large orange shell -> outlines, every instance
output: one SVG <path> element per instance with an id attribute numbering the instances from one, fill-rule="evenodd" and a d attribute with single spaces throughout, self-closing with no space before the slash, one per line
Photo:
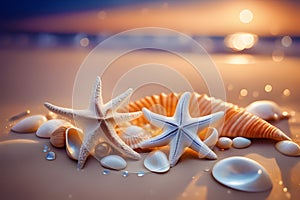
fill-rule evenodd
<path id="1" fill-rule="evenodd" d="M 274 126 L 270 124 L 264 120 L 248 112 L 243 108 L 239 107 L 236 105 L 211 97 L 209 97 L 205 94 L 192 93 L 190 103 L 190 113 L 192 117 L 195 117 L 208 115 L 214 112 L 221 111 L 225 111 L 225 119 L 223 127 L 221 131 L 220 136 L 234 137 L 240 136 L 248 138 L 266 138 L 276 140 L 290 140 L 290 138 L 280 130 Z M 173 93 L 168 94 L 162 93 L 158 95 L 147 96 L 134 102 L 130 102 L 128 106 L 129 112 L 141 111 L 143 107 L 144 107 L 156 113 L 161 114 L 168 116 L 172 116 L 174 114 L 176 106 L 181 94 Z M 142 116 L 132 121 L 133 124 L 142 126 L 149 123 L 145 117 Z"/>

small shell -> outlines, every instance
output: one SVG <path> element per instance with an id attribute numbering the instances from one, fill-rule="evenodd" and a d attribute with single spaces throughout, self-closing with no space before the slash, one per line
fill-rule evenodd
<path id="1" fill-rule="evenodd" d="M 251 142 L 249 139 L 241 137 L 237 137 L 233 139 L 233 141 L 232 145 L 234 148 L 238 148 L 238 149 L 242 148 L 246 148 L 246 147 L 250 146 Z"/>
<path id="2" fill-rule="evenodd" d="M 152 152 L 148 154 L 144 161 L 144 166 L 150 171 L 158 173 L 162 173 L 166 172 L 170 169 L 170 165 L 166 155 L 162 151 L 156 150 L 157 151 L 152 151 Z"/>
<path id="3" fill-rule="evenodd" d="M 82 141 L 79 134 L 83 132 L 79 129 L 74 127 L 69 127 L 71 128 L 67 128 L 65 134 L 66 132 L 66 151 L 69 157 L 75 160 L 78 160 L 80 150 L 81 144 L 82 146 Z"/>
<path id="4" fill-rule="evenodd" d="M 14 125 L 11 129 L 12 131 L 17 132 L 24 133 L 33 132 L 37 131 L 37 130 L 43 123 L 47 121 L 47 118 L 45 116 L 41 115 L 35 115 L 23 119 Z"/>
<path id="5" fill-rule="evenodd" d="M 122 131 L 124 132 L 121 132 L 120 137 L 127 145 L 134 149 L 139 148 L 139 143 L 150 138 L 151 136 L 151 134 L 149 132 L 138 126 L 133 126 L 135 125 L 127 127 Z"/>
<path id="6" fill-rule="evenodd" d="M 227 149 L 231 148 L 233 142 L 230 138 L 226 137 L 220 137 L 216 145 L 218 148 L 223 149 Z"/>
<path id="7" fill-rule="evenodd" d="M 51 134 L 50 139 L 50 143 L 55 147 L 60 148 L 65 146 L 65 140 L 66 142 L 65 136 L 65 132 L 68 127 L 65 126 L 61 126 L 59 127 Z"/>
<path id="8" fill-rule="evenodd" d="M 296 143 L 292 141 L 284 140 L 285 141 L 281 141 L 277 143 L 276 144 L 276 149 L 281 153 L 288 156 L 300 156 L 300 146 Z"/>
<path id="9" fill-rule="evenodd" d="M 50 137 L 54 132 L 57 129 L 62 126 L 69 126 L 70 128 L 71 124 L 70 123 L 64 120 L 60 119 L 53 119 L 46 122 L 41 126 L 40 126 L 36 132 L 36 134 L 38 137 L 45 138 L 50 138 Z"/>
<path id="10" fill-rule="evenodd" d="M 117 155 L 109 155 L 105 157 L 100 160 L 101 165 L 106 168 L 117 170 L 121 170 L 126 168 L 127 164 L 125 160 L 121 157 Z"/>
<path id="11" fill-rule="evenodd" d="M 203 139 L 203 141 L 209 148 L 213 148 L 216 144 L 218 140 L 218 132 L 216 128 L 212 127 L 208 127 L 208 128 Z"/>
<path id="12" fill-rule="evenodd" d="M 279 106 L 279 105 L 272 101 L 264 100 L 260 101 L 256 101 L 248 105 L 245 109 L 249 112 L 267 121 L 276 120 L 286 119 L 290 117 L 288 113 L 287 112 L 283 112 Z"/>
<path id="13" fill-rule="evenodd" d="M 272 187 L 272 182 L 270 178 L 268 173 L 263 166 L 262 166 L 257 162 L 251 159 L 243 157 L 237 156 L 226 158 L 220 161 L 215 164 L 212 170 L 212 174 L 215 179 L 222 184 L 231 188 L 247 192 L 260 192 L 270 190 Z"/>

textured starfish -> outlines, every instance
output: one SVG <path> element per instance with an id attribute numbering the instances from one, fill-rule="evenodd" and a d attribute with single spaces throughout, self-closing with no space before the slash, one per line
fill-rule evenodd
<path id="1" fill-rule="evenodd" d="M 79 124 L 83 130 L 84 133 L 83 142 L 80 149 L 77 167 L 79 168 L 83 168 L 87 158 L 91 151 L 93 151 L 98 141 L 102 136 L 118 151 L 128 157 L 134 159 L 139 159 L 142 157 L 140 155 L 122 141 L 117 134 L 114 128 L 115 124 L 124 122 L 129 121 L 141 116 L 142 112 L 120 113 L 116 112 L 116 111 L 132 93 L 132 89 L 129 89 L 120 95 L 105 104 L 103 102 L 101 89 L 101 80 L 98 76 L 93 90 L 88 108 L 84 110 L 78 110 L 60 107 L 51 104 L 46 102 L 44 105 L 51 111 L 69 118 L 74 118 Z"/>
<path id="2" fill-rule="evenodd" d="M 189 109 L 190 93 L 187 92 L 182 95 L 177 104 L 175 113 L 172 117 L 168 117 L 154 113 L 143 107 L 143 112 L 146 118 L 154 125 L 159 127 L 163 129 L 163 132 L 159 135 L 144 141 L 138 145 L 142 148 L 149 148 L 163 146 L 168 144 L 170 145 L 169 160 L 171 166 L 175 166 L 181 156 L 184 152 L 185 148 L 188 147 L 199 153 L 199 157 L 205 157 L 209 159 L 216 159 L 217 155 L 198 137 L 198 131 L 203 129 L 207 127 L 212 123 L 216 122 L 224 116 L 224 112 L 219 112 L 209 115 L 201 117 L 192 118 L 189 113 Z"/>

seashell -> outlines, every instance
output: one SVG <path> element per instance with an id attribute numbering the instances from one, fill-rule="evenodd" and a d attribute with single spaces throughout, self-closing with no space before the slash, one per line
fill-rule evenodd
<path id="1" fill-rule="evenodd" d="M 278 151 L 283 154 L 289 156 L 300 156 L 300 146 L 296 143 L 292 141 L 285 140 L 283 141 L 277 142 L 275 146 Z"/>
<path id="2" fill-rule="evenodd" d="M 215 164 L 212 170 L 212 174 L 215 179 L 222 184 L 231 188 L 238 190 L 249 192 L 261 192 L 269 190 L 272 188 L 272 182 L 267 171 L 266 172 L 265 168 L 255 161 L 245 157 L 236 156 L 232 157 L 226 158 L 220 161 Z"/>
<path id="3" fill-rule="evenodd" d="M 120 138 L 129 146 L 134 149 L 139 148 L 139 145 L 138 145 L 140 142 L 150 138 L 151 136 L 151 134 L 149 132 L 138 126 L 132 126 L 134 125 L 124 128 L 124 129 L 120 134 Z"/>
<path id="4" fill-rule="evenodd" d="M 251 141 L 249 139 L 242 137 L 237 137 L 232 140 L 232 146 L 235 148 L 239 148 L 237 149 L 244 148 L 245 148 L 251 145 Z"/>
<path id="5" fill-rule="evenodd" d="M 41 115 L 34 115 L 23 119 L 14 125 L 11 129 L 12 131 L 16 132 L 25 133 L 29 132 L 33 132 L 37 131 L 37 130 L 43 123 L 47 121 L 47 118 L 45 116 Z"/>
<path id="6" fill-rule="evenodd" d="M 203 141 L 209 148 L 213 148 L 216 144 L 218 140 L 218 133 L 217 129 L 212 127 L 208 127 L 206 133 L 205 131 L 205 136 L 201 136 L 200 134 L 200 137 Z"/>
<path id="7" fill-rule="evenodd" d="M 101 165 L 106 168 L 117 170 L 121 170 L 126 168 L 127 164 L 125 160 L 121 157 L 117 155 L 109 155 L 105 157 L 100 160 Z"/>
<path id="8" fill-rule="evenodd" d="M 262 119 L 250 113 L 243 108 L 241 108 L 236 105 L 211 97 L 209 97 L 205 94 L 201 95 L 197 93 L 193 93 L 191 97 L 190 108 L 190 112 L 193 117 L 199 116 L 203 116 L 208 115 L 214 112 L 221 111 L 225 111 L 225 117 L 224 124 L 220 132 L 220 136 L 233 137 L 241 136 L 248 138 L 266 138 L 280 141 L 281 140 L 292 140 L 279 129 Z M 163 93 L 159 95 L 148 96 L 134 102 L 131 102 L 126 110 L 130 112 L 139 111 L 144 107 L 145 107 L 152 111 L 160 114 L 164 114 L 164 113 L 168 116 L 172 116 L 174 113 L 176 105 L 181 94 L 173 93 L 167 95 Z M 132 124 L 137 125 L 143 127 L 143 125 L 147 124 L 148 122 L 144 116 L 142 116 L 132 121 L 131 120 Z"/>
<path id="9" fill-rule="evenodd" d="M 218 148 L 223 149 L 227 149 L 231 148 L 233 142 L 230 138 L 226 137 L 220 137 L 216 145 Z"/>
<path id="10" fill-rule="evenodd" d="M 38 137 L 45 138 L 50 138 L 51 134 L 57 129 L 62 126 L 64 126 L 68 127 L 73 126 L 70 123 L 64 120 L 60 119 L 53 119 L 46 122 L 41 126 L 40 126 L 36 132 L 36 134 Z"/>
<path id="11" fill-rule="evenodd" d="M 144 165 L 149 171 L 158 173 L 162 173 L 166 172 L 170 169 L 170 165 L 166 155 L 161 151 L 157 150 L 149 153 L 146 157 L 144 161 Z"/>
<path id="12" fill-rule="evenodd" d="M 65 133 L 66 135 L 66 151 L 69 157 L 75 160 L 78 160 L 79 153 L 81 145 L 82 145 L 82 141 L 80 135 L 81 133 L 82 135 L 82 130 L 79 129 L 74 127 L 69 127 L 71 128 L 67 128 Z"/>
<path id="13" fill-rule="evenodd" d="M 50 143 L 55 147 L 60 148 L 65 146 L 65 140 L 66 142 L 65 136 L 66 128 L 67 130 L 68 126 L 61 126 L 59 127 L 55 130 L 54 131 L 51 135 L 50 138 Z"/>
<path id="14" fill-rule="evenodd" d="M 288 119 L 290 116 L 286 111 L 282 111 L 278 104 L 275 103 L 275 102 L 267 100 L 264 100 L 260 101 L 256 101 L 248 105 L 245 109 L 249 112 L 267 121 L 278 120 L 284 119 Z"/>

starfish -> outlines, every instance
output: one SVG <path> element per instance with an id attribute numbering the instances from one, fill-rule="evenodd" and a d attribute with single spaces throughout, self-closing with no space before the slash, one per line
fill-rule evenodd
<path id="1" fill-rule="evenodd" d="M 92 150 L 93 151 L 98 141 L 102 136 L 118 151 L 128 157 L 137 160 L 141 158 L 140 154 L 136 152 L 122 141 L 119 137 L 114 128 L 116 124 L 132 120 L 142 115 L 142 112 L 120 113 L 116 112 L 116 111 L 132 93 L 133 90 L 131 88 L 126 91 L 120 95 L 111 100 L 105 104 L 103 103 L 102 94 L 101 81 L 100 77 L 97 77 L 88 108 L 83 110 L 79 110 L 67 108 L 56 106 L 46 102 L 44 105 L 51 111 L 53 112 L 72 119 L 73 118 L 81 125 L 84 133 L 82 145 L 81 144 L 77 166 L 79 169 L 83 168 L 87 158 Z"/>
<path id="2" fill-rule="evenodd" d="M 170 144 L 169 161 L 171 167 L 175 166 L 182 154 L 183 154 L 186 147 L 189 147 L 198 153 L 200 157 L 205 157 L 209 159 L 217 159 L 217 155 L 201 140 L 197 134 L 199 130 L 202 130 L 207 127 L 212 123 L 216 122 L 224 116 L 224 112 L 222 111 L 205 116 L 201 117 L 193 118 L 190 116 L 189 109 L 190 93 L 185 92 L 178 101 L 174 115 L 172 117 L 168 117 L 154 113 L 145 108 L 142 109 L 144 116 L 154 125 L 163 129 L 163 132 L 159 135 L 149 139 L 141 142 L 139 145 L 142 148 L 147 148 L 158 147 Z"/>

